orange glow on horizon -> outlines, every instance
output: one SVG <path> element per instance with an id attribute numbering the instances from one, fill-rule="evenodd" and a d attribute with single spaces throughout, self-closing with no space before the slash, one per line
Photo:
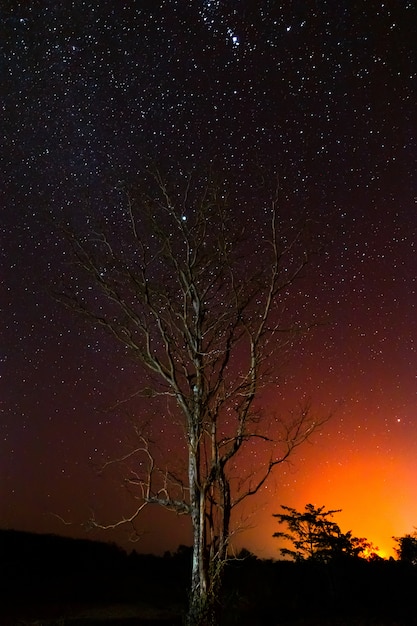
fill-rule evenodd
<path id="1" fill-rule="evenodd" d="M 353 452 L 351 444 L 334 445 L 331 434 L 326 441 L 307 447 L 308 456 L 295 462 L 293 468 L 276 476 L 259 497 L 257 510 L 249 519 L 249 528 L 238 540 L 239 545 L 244 546 L 264 558 L 280 558 L 278 539 L 272 537 L 273 533 L 281 529 L 273 514 L 281 512 L 280 504 L 288 505 L 302 511 L 307 502 L 330 509 L 342 509 L 333 517 L 343 532 L 352 531 L 353 536 L 367 539 L 373 546 L 376 553 L 383 558 L 396 557 L 394 536 L 401 536 L 412 531 L 417 522 L 417 502 L 415 498 L 415 485 L 417 481 L 417 461 L 412 453 L 412 443 L 408 451 L 401 442 L 391 441 L 391 448 L 375 446 L 375 442 L 364 437 Z"/>

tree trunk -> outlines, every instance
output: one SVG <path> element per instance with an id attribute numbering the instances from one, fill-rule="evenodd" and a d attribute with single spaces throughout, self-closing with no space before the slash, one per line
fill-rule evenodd
<path id="1" fill-rule="evenodd" d="M 204 626 L 211 623 L 209 619 L 210 611 L 208 597 L 208 572 L 206 558 L 206 531 L 205 508 L 205 494 L 200 482 L 199 436 L 197 432 L 190 437 L 189 464 L 190 506 L 193 531 L 193 541 L 191 586 L 187 619 L 187 626 Z"/>

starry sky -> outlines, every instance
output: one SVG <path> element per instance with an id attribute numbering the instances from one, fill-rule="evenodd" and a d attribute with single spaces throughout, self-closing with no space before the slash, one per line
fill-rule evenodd
<path id="1" fill-rule="evenodd" d="M 83 536 L 82 524 L 94 510 L 97 518 L 109 523 L 132 510 L 131 498 L 119 486 L 117 471 L 98 476 L 95 468 L 110 457 L 122 453 L 129 437 L 127 420 L 116 411 L 105 410 L 133 390 L 140 375 L 113 341 L 53 301 L 48 289 L 65 267 L 61 244 L 46 215 L 83 224 L 86 208 L 110 222 L 116 205 L 111 190 L 118 181 L 132 182 L 151 161 L 166 169 L 179 165 L 184 169 L 218 162 L 249 189 L 257 163 L 266 163 L 279 173 L 282 206 L 289 211 L 307 211 L 326 232 L 326 250 L 301 286 L 306 312 L 331 320 L 298 345 L 278 389 L 266 391 L 262 402 L 272 411 L 286 410 L 307 394 L 319 410 L 335 412 L 330 422 L 268 484 L 244 510 L 246 530 L 237 541 L 261 556 L 278 556 L 275 514 L 282 504 L 302 508 L 307 502 L 343 510 L 336 519 L 343 530 L 369 538 L 386 555 L 393 553 L 392 535 L 409 533 L 417 523 L 417 455 L 416 254 L 417 214 L 415 202 L 416 121 L 415 2 L 358 0 L 275 1 L 221 0 L 31 1 L 5 0 L 0 9 L 1 38 L 0 267 L 1 396 L 0 441 L 0 527 Z M 148 509 L 141 520 L 144 534 L 136 549 L 159 552 L 190 542 L 188 521 L 168 513 Z M 182 450 L 176 434 L 162 423 L 156 427 L 167 451 Z M 124 543 L 122 532 L 90 535 Z M 249 194 L 253 207 L 248 209 L 256 229 L 257 209 L 255 194 Z"/>

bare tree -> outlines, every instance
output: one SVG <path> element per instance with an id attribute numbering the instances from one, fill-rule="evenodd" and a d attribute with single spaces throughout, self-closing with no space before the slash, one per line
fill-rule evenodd
<path id="1" fill-rule="evenodd" d="M 148 437 L 140 424 L 136 426 L 139 445 L 124 458 L 141 456 L 142 462 L 126 476 L 127 483 L 136 489 L 140 499 L 139 505 L 130 516 L 117 521 L 114 525 L 135 521 L 144 506 L 154 503 L 191 517 L 193 533 L 193 549 L 189 624 L 207 623 L 220 582 L 230 541 L 232 512 L 242 501 L 258 492 L 276 466 L 283 463 L 291 454 L 323 422 L 314 419 L 309 406 L 303 406 L 288 419 L 272 423 L 260 410 L 257 399 L 262 388 L 276 379 L 276 370 L 296 334 L 306 330 L 285 308 L 290 288 L 302 274 L 313 250 L 306 225 L 283 229 L 278 220 L 276 189 L 267 207 L 261 205 L 257 221 L 239 219 L 224 183 L 216 181 L 212 175 L 180 177 L 172 183 L 154 171 L 140 188 L 123 193 L 125 199 L 114 231 L 98 226 L 82 236 L 65 226 L 64 230 L 79 270 L 87 276 L 85 292 L 79 287 L 60 288 L 58 297 L 68 307 L 88 317 L 111 333 L 150 374 L 150 385 L 142 390 L 144 396 L 166 398 L 166 410 L 182 423 L 187 452 L 186 474 L 158 466 Z M 238 459 L 251 441 L 269 449 L 262 466 L 243 473 L 244 465 Z"/>

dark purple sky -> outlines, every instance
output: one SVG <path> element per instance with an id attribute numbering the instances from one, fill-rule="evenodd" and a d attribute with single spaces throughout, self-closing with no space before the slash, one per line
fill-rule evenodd
<path id="1" fill-rule="evenodd" d="M 111 187 L 120 180 L 131 181 L 150 160 L 168 168 L 178 163 L 184 168 L 217 162 L 248 186 L 258 161 L 279 171 L 283 206 L 313 214 L 328 238 L 326 253 L 303 286 L 307 311 L 328 316 L 332 323 L 299 347 L 288 367 L 288 384 L 265 398 L 276 410 L 308 394 L 320 408 L 342 404 L 328 428 L 261 494 L 254 517 L 256 529 L 241 540 L 263 555 L 274 551 L 272 512 L 278 512 L 280 503 L 302 507 L 308 501 L 344 510 L 345 526 L 390 550 L 391 535 L 410 532 L 417 521 L 414 486 L 417 476 L 416 240 L 417 216 L 415 201 L 416 122 L 415 3 L 363 1 L 259 2 L 210 0 L 157 2 L 75 1 L 4 2 L 0 11 L 3 66 L 1 72 L 2 139 L 1 160 L 1 319 L 0 526 L 51 532 L 82 532 L 77 524 L 88 518 L 91 507 L 108 522 L 129 510 L 128 494 L 121 494 L 116 476 L 95 477 L 94 465 L 122 450 L 128 433 L 121 415 L 96 410 L 113 404 L 133 388 L 141 373 L 134 371 L 112 341 L 59 307 L 47 292 L 63 268 L 62 250 L 44 215 L 48 213 L 82 224 L 87 198 L 93 212 L 111 221 L 115 208 Z M 163 550 L 188 540 L 186 522 L 153 513 L 144 518 L 145 537 L 139 549 Z M 179 450 L 174 432 L 159 427 L 166 449 Z M 64 527 L 51 513 L 75 523 Z M 254 228 L 259 208 L 252 197 Z"/>

